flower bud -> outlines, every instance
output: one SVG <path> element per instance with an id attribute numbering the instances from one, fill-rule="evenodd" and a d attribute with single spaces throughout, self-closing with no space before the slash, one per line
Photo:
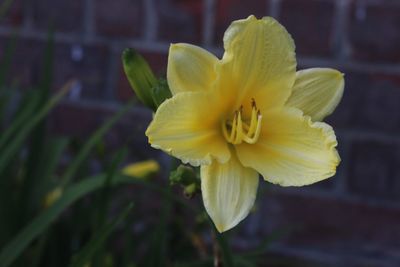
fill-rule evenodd
<path id="1" fill-rule="evenodd" d="M 124 50 L 122 57 L 123 65 L 125 73 L 131 86 L 139 100 L 148 107 L 155 111 L 157 108 L 153 100 L 152 94 L 152 90 L 158 83 L 157 78 L 156 78 L 146 60 L 138 53 L 133 49 L 128 48 Z"/>
<path id="2" fill-rule="evenodd" d="M 128 176 L 131 176 L 137 178 L 145 178 L 152 174 L 153 174 L 159 171 L 160 167 L 158 163 L 154 160 L 146 160 L 148 161 L 144 161 L 131 164 L 128 165 L 122 169 L 122 173 Z"/>

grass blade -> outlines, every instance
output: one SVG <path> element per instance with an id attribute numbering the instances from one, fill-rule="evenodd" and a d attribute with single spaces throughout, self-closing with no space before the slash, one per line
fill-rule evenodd
<path id="1" fill-rule="evenodd" d="M 30 243 L 34 239 L 44 231 L 62 212 L 67 207 L 83 196 L 99 188 L 105 180 L 105 174 L 91 179 L 86 179 L 81 182 L 66 189 L 61 198 L 50 207 L 44 211 L 31 221 L 31 223 L 24 228 L 19 233 L 0 253 L 0 262 L 6 267 L 10 265 Z"/>
<path id="2" fill-rule="evenodd" d="M 87 179 L 78 184 L 67 189 L 61 198 L 52 206 L 33 219 L 29 225 L 22 229 L 19 233 L 0 253 L 0 262 L 6 267 L 10 265 L 30 243 L 34 239 L 46 229 L 60 214 L 64 209 L 81 197 L 94 190 L 100 185 L 101 179 Z"/>
<path id="3" fill-rule="evenodd" d="M 3 264 L 2 267 L 7 267 L 23 252 L 25 248 L 47 228 L 68 206 L 84 196 L 102 187 L 103 186 L 107 176 L 103 174 L 81 180 L 82 181 L 68 187 L 65 191 L 61 198 L 46 210 L 33 219 L 30 224 L 25 227 L 4 247 L 0 253 L 0 262 Z M 194 207 L 164 188 L 129 176 L 122 175 L 118 175 L 111 183 L 112 186 L 123 184 L 134 184 L 142 186 L 147 189 L 160 193 L 191 211 L 198 212 Z"/>
<path id="4" fill-rule="evenodd" d="M 1 88 L 5 85 L 6 79 L 11 68 L 12 59 L 15 53 L 16 46 L 17 42 L 17 33 L 13 33 L 10 40 L 8 42 L 4 52 L 4 56 L 1 61 L 0 66 L 0 88 Z M 1 13 L 0 15 L 0 20 L 1 18 Z M 6 4 L 6 3 L 7 2 L 3 3 Z"/>
<path id="5" fill-rule="evenodd" d="M 58 93 L 48 101 L 44 107 L 40 109 L 38 113 L 33 116 L 25 125 L 23 129 L 17 134 L 16 134 L 11 142 L 7 144 L 6 148 L 2 148 L 0 155 L 0 173 L 2 173 L 7 165 L 14 156 L 19 150 L 24 141 L 28 136 L 29 134 L 34 128 L 48 113 L 62 98 L 68 91 L 73 83 L 69 82 L 61 89 L 59 93 Z"/>
<path id="6" fill-rule="evenodd" d="M 30 101 L 22 101 L 20 110 L 17 113 L 13 119 L 13 122 L 6 128 L 4 132 L 0 134 L 0 149 L 2 149 L 6 143 L 11 141 L 11 138 L 17 134 L 27 123 L 31 118 L 34 113 L 34 111 L 38 105 L 37 106 L 38 102 L 39 99 L 37 94 L 34 94 L 37 92 L 32 92 L 32 94 L 28 94 L 26 98 L 30 98 Z"/>
<path id="7" fill-rule="evenodd" d="M 73 262 L 70 266 L 75 267 L 85 266 L 90 260 L 97 250 L 101 247 L 108 237 L 119 223 L 124 220 L 131 210 L 133 206 L 133 203 L 130 203 L 112 222 L 102 227 L 98 232 L 84 247 L 76 257 Z"/>
<path id="8" fill-rule="evenodd" d="M 117 169 L 119 165 L 123 160 L 126 156 L 128 152 L 128 148 L 124 148 L 119 150 L 117 154 L 112 161 L 110 166 L 107 172 L 107 176 L 100 192 L 97 197 L 97 202 L 95 205 L 97 208 L 97 212 L 94 217 L 95 217 L 94 225 L 93 230 L 94 235 L 93 238 L 98 234 L 99 229 L 105 225 L 107 212 L 109 206 L 110 194 L 110 187 L 112 182 L 116 175 Z M 101 266 L 101 257 L 103 254 L 102 248 L 98 248 L 97 253 L 93 256 L 93 266 Z"/>

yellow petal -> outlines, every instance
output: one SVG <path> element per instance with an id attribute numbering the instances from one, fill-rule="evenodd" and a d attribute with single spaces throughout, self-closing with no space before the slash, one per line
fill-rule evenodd
<path id="1" fill-rule="evenodd" d="M 199 47 L 188 44 L 180 43 L 178 44 L 173 44 L 170 46 L 167 71 L 167 79 L 172 93 L 175 94 L 188 91 L 201 91 L 210 89 L 210 88 L 216 77 L 215 67 L 219 60 L 214 55 Z"/>
<path id="2" fill-rule="evenodd" d="M 145 178 L 151 174 L 153 174 L 159 171 L 160 167 L 157 161 L 153 160 L 145 160 L 147 161 L 138 162 L 130 164 L 126 166 L 122 169 L 122 173 L 126 175 L 131 176 L 135 178 Z"/>
<path id="3" fill-rule="evenodd" d="M 292 93 L 287 102 L 288 107 L 289 106 L 298 108 L 304 112 L 304 114 L 310 116 L 315 121 L 322 121 L 326 116 L 331 114 L 342 98 L 344 87 L 344 83 L 343 74 L 336 70 L 327 68 L 313 68 L 300 71 L 297 72 L 296 79 Z"/>
<path id="4" fill-rule="evenodd" d="M 302 115 L 300 110 L 293 108 L 283 108 L 285 109 L 272 111 L 264 115 L 263 120 L 263 128 L 261 134 L 257 143 L 252 145 L 247 144 L 243 144 L 236 147 L 239 159 L 244 166 L 253 168 L 263 175 L 264 179 L 270 182 L 284 186 L 299 186 L 311 184 L 332 176 L 336 173 L 336 168 L 340 161 L 339 156 L 335 148 L 337 145 L 335 134 L 330 126 L 321 122 L 311 122 L 310 117 Z"/>
<path id="5" fill-rule="evenodd" d="M 227 231 L 235 226 L 246 217 L 253 206 L 256 196 L 258 184 L 258 174 L 254 169 L 243 167 L 233 152 L 231 158 L 227 163 L 223 164 L 214 161 L 210 166 L 201 166 L 201 185 L 203 200 L 207 212 L 213 221 L 218 231 L 221 232 Z"/>
<path id="6" fill-rule="evenodd" d="M 246 19 L 234 21 L 226 31 L 224 37 L 224 43 L 225 53 L 222 60 L 221 73 L 222 90 L 228 90 L 231 94 L 235 93 L 239 102 L 243 102 L 242 97 L 250 99 L 255 98 L 260 108 L 267 109 L 278 106 L 283 106 L 285 102 L 291 93 L 291 89 L 295 80 L 296 66 L 295 51 L 295 46 L 293 40 L 284 27 L 271 17 L 266 17 L 259 20 L 252 15 Z"/>
<path id="7" fill-rule="evenodd" d="M 230 152 L 221 131 L 221 123 L 219 115 L 221 114 L 221 106 L 218 99 L 209 93 L 205 92 L 184 92 L 178 94 L 167 100 L 159 107 L 153 119 L 146 132 L 150 143 L 153 147 L 161 149 L 180 159 L 185 163 L 189 163 L 195 166 L 202 164 L 210 164 L 213 158 L 217 159 L 220 162 L 226 162 L 230 156 Z"/>

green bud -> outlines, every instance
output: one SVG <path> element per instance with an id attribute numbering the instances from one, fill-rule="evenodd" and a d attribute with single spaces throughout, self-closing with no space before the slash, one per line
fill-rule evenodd
<path id="1" fill-rule="evenodd" d="M 184 187 L 183 192 L 186 197 L 190 199 L 194 197 L 199 191 L 200 193 L 200 186 L 195 183 L 193 183 L 189 185 Z"/>
<path id="2" fill-rule="evenodd" d="M 161 105 L 165 100 L 172 97 L 172 95 L 167 82 L 165 79 L 159 79 L 158 84 L 154 87 L 152 89 L 152 95 L 153 101 L 156 106 L 157 107 Z"/>
<path id="3" fill-rule="evenodd" d="M 180 165 L 176 170 L 171 172 L 169 177 L 171 186 L 172 185 L 177 184 L 179 184 L 183 186 L 187 186 L 193 184 L 199 183 L 200 182 L 195 171 L 191 167 L 183 165 Z"/>
<path id="4" fill-rule="evenodd" d="M 153 88 L 157 86 L 158 82 L 150 67 L 145 59 L 137 52 L 133 49 L 129 48 L 124 50 L 122 57 L 123 64 L 124 70 L 130 84 L 136 95 L 143 104 L 150 108 L 154 111 L 156 110 L 156 106 L 153 100 L 152 93 Z"/>

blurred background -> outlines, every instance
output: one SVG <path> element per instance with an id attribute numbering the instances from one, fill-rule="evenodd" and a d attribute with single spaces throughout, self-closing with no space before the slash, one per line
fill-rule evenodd
<path id="1" fill-rule="evenodd" d="M 124 74 L 121 62 L 123 48 L 131 47 L 140 52 L 159 76 L 165 76 L 169 43 L 186 42 L 202 46 L 221 57 L 223 33 L 232 21 L 253 14 L 258 17 L 273 16 L 284 25 L 295 40 L 299 69 L 314 67 L 332 67 L 344 72 L 346 85 L 343 99 L 335 112 L 326 121 L 334 127 L 337 134 L 342 162 L 335 177 L 309 187 L 297 188 L 279 188 L 265 183 L 260 190 L 255 211 L 232 234 L 230 244 L 234 250 L 243 251 L 253 247 L 277 230 L 290 229 L 268 244 L 263 260 L 274 258 L 294 260 L 299 267 L 301 262 L 306 262 L 305 266 L 400 266 L 400 1 L 394 0 L 162 0 L 84 0 L 77 1 L 56 0 L 0 0 L 0 5 L 10 1 L 9 8 L 0 20 L 0 60 L 9 61 L 7 72 L 1 77 L 4 85 L 22 93 L 41 84 L 49 45 L 49 35 L 54 41 L 51 47 L 53 63 L 49 88 L 53 95 L 70 79 L 76 79 L 76 83 L 48 117 L 46 127 L 50 135 L 71 138 L 77 145 L 87 138 L 134 95 Z M 151 118 L 151 111 L 137 103 L 102 138 L 104 149 L 112 151 L 128 143 L 129 151 L 129 163 L 156 157 L 163 167 L 169 159 L 159 151 L 153 150 L 147 143 L 144 132 Z M 150 214 L 134 226 L 138 233 L 156 220 L 160 196 L 156 194 L 138 201 L 139 208 Z M 133 185 L 128 191 L 122 190 L 117 199 L 138 197 Z M 90 173 L 101 169 L 96 161 L 89 164 Z M 71 159 L 73 153 L 63 157 L 64 167 Z M 191 205 L 200 204 L 198 195 L 195 200 L 185 200 Z M 62 239 L 52 245 L 68 246 Z M 72 228 L 64 228 L 65 233 L 74 234 Z M 12 106 L 16 110 L 21 103 L 17 101 Z M 154 266 L 142 263 L 136 266 Z M 166 180 L 161 173 L 159 180 Z M 287 266 L 282 264 L 264 266 Z M 179 239 L 179 230 L 174 238 Z"/>

